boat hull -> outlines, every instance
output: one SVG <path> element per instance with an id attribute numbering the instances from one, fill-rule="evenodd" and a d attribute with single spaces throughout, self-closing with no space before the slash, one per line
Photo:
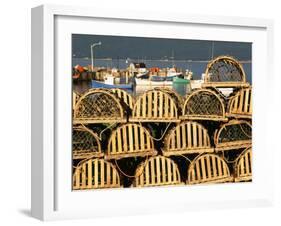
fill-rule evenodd
<path id="1" fill-rule="evenodd" d="M 153 81 L 146 79 L 141 79 L 135 78 L 136 85 L 139 86 L 172 86 L 173 84 L 173 82 L 171 81 Z"/>
<path id="2" fill-rule="evenodd" d="M 129 83 L 131 84 L 107 84 L 103 82 L 95 81 L 97 80 L 92 80 L 91 86 L 93 87 L 91 88 L 110 88 L 108 89 L 112 88 L 127 89 L 133 89 L 133 84 Z"/>

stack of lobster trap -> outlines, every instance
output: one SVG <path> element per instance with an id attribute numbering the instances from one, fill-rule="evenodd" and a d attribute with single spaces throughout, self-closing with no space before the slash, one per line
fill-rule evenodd
<path id="1" fill-rule="evenodd" d="M 231 182 L 252 181 L 252 134 L 252 99 L 251 86 L 247 83 L 244 71 L 240 63 L 231 57 L 222 56 L 210 61 L 207 67 L 202 88 L 194 90 L 184 98 L 172 90 L 165 88 L 156 88 L 145 92 L 135 99 L 124 90 L 116 89 L 91 89 L 81 95 L 76 93 L 73 94 L 73 190 L 104 188 L 156 186 L 169 185 Z M 232 88 L 233 92 L 229 96 L 225 96 L 221 91 L 226 88 Z"/>

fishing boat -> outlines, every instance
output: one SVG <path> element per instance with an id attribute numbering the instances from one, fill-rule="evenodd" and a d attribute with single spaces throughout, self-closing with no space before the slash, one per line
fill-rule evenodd
<path id="1" fill-rule="evenodd" d="M 109 76 L 109 75 L 105 77 L 105 81 L 104 82 L 95 80 L 92 80 L 91 84 L 92 86 L 92 88 L 116 88 L 132 90 L 133 88 L 133 84 L 131 83 L 119 84 L 121 83 L 115 83 L 115 79 L 117 79 L 113 76 Z"/>
<path id="2" fill-rule="evenodd" d="M 152 80 L 151 78 L 147 79 L 135 78 L 135 82 L 137 86 L 172 86 L 173 82 L 174 81 L 160 80 Z"/>

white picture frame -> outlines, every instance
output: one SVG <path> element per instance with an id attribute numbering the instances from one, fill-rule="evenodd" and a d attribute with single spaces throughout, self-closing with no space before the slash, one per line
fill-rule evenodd
<path id="1" fill-rule="evenodd" d="M 274 81 L 272 70 L 273 48 L 273 24 L 271 20 L 262 19 L 197 15 L 154 12 L 122 11 L 117 11 L 113 9 L 101 10 L 89 8 L 51 5 L 44 5 L 32 9 L 32 178 L 32 195 L 31 210 L 32 216 L 42 220 L 48 220 L 97 217 L 164 212 L 175 212 L 199 209 L 246 207 L 271 205 L 273 201 L 273 177 L 268 176 L 273 169 L 272 161 L 273 151 L 270 147 L 269 139 L 266 135 L 268 128 L 266 124 L 267 112 L 271 103 L 270 98 L 266 99 L 273 91 L 268 88 L 267 84 Z M 156 188 L 103 190 L 82 192 L 72 192 L 70 184 L 71 180 L 71 165 L 67 165 L 71 159 L 71 111 L 71 77 L 68 73 L 71 69 L 71 45 L 69 45 L 69 34 L 74 33 L 103 34 L 123 35 L 126 28 L 139 27 L 146 27 L 147 32 L 140 29 L 130 29 L 125 35 L 148 37 L 171 37 L 176 34 L 177 38 L 219 40 L 248 41 L 253 43 L 253 101 L 254 105 L 253 126 L 253 152 L 255 153 L 253 163 L 253 183 L 191 186 L 167 187 Z M 95 31 L 86 30 L 93 25 L 97 25 Z M 179 32 L 188 28 L 190 33 Z M 150 33 L 157 28 L 157 34 Z M 107 25 L 112 28 L 108 32 Z"/>

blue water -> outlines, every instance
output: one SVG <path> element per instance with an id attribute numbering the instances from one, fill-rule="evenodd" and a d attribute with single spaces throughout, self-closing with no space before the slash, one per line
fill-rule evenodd
<path id="1" fill-rule="evenodd" d="M 174 65 L 178 68 L 185 70 L 187 69 L 192 71 L 193 73 L 193 78 L 196 79 L 200 79 L 202 74 L 203 73 L 204 73 L 208 62 L 189 61 L 176 61 L 178 60 L 173 61 L 153 60 L 145 60 L 144 62 L 148 68 L 155 67 L 164 68 L 171 67 Z M 107 67 L 111 68 L 114 67 L 118 68 L 123 69 L 127 68 L 130 65 L 123 59 L 107 59 L 109 60 L 103 59 L 95 59 L 94 64 L 97 67 Z M 250 63 L 242 63 L 246 75 L 247 83 L 248 81 L 251 85 L 252 83 L 252 64 Z M 72 61 L 72 65 L 74 66 L 78 64 L 83 66 L 87 66 L 92 64 L 90 59 L 80 58 L 73 58 Z"/>

